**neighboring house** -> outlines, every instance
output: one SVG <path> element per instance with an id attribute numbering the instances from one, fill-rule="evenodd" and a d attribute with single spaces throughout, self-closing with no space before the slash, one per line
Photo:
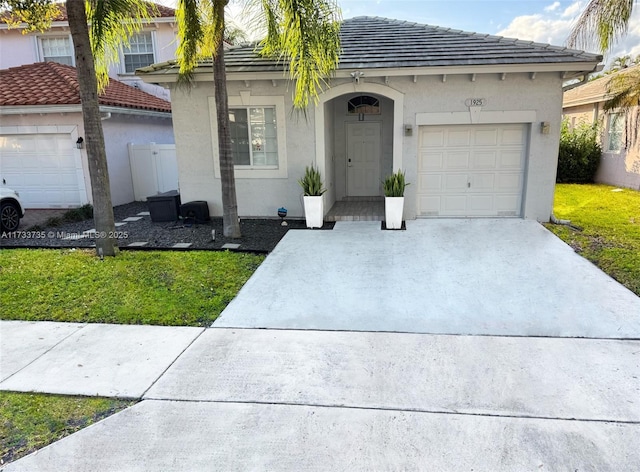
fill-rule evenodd
<path id="1" fill-rule="evenodd" d="M 595 178 L 597 182 L 640 190 L 640 143 L 635 143 L 630 149 L 626 149 L 626 136 L 625 115 L 622 111 L 616 110 L 608 112 L 604 112 L 604 102 L 609 99 L 610 95 L 607 91 L 607 85 L 615 74 L 611 74 L 564 92 L 563 105 L 563 114 L 572 127 L 582 123 L 591 124 L 599 121 L 601 128 L 601 143 L 603 152 L 601 162 Z M 639 70 L 640 65 L 633 68 L 625 69 L 616 74 L 628 73 L 634 69 Z M 633 116 L 638 114 L 638 109 L 629 111 Z"/>
<path id="2" fill-rule="evenodd" d="M 75 67 L 53 62 L 41 62 L 0 71 L 0 172 L 8 187 L 19 191 L 25 208 L 67 208 L 76 207 L 92 201 L 86 149 L 80 144 L 84 139 L 84 129 Z M 135 199 L 127 144 L 131 142 L 172 144 L 174 142 L 171 115 L 171 103 L 113 79 L 99 99 L 109 171 L 113 205 L 128 203 Z"/>
<path id="3" fill-rule="evenodd" d="M 405 196 L 405 217 L 519 217 L 548 221 L 552 210 L 560 130 L 563 81 L 597 70 L 601 56 L 563 48 L 382 18 L 360 17 L 344 21 L 341 28 L 342 52 L 338 69 L 330 80 L 330 88 L 320 94 L 317 105 L 308 111 L 308 119 L 291 113 L 293 87 L 286 82 L 285 64 L 257 56 L 253 46 L 233 47 L 225 53 L 239 215 L 246 216 L 275 216 L 278 207 L 285 206 L 291 216 L 302 216 L 301 191 L 298 182 L 308 164 L 317 164 L 326 183 L 325 212 L 338 200 L 378 198 L 382 195 L 381 180 L 394 170 L 404 169 L 409 183 Z M 163 84 L 171 89 L 180 186 L 183 201 L 206 200 L 213 215 L 221 215 L 221 189 L 211 62 L 202 62 L 195 73 L 196 87 L 186 92 L 176 87 L 178 67 L 175 63 L 158 64 L 137 71 L 146 82 Z"/>
<path id="4" fill-rule="evenodd" d="M 165 89 L 145 84 L 134 75 L 135 69 L 155 63 L 174 59 L 177 45 L 176 36 L 177 26 L 175 20 L 175 10 L 162 5 L 156 5 L 157 15 L 152 21 L 146 22 L 142 30 L 132 36 L 129 47 L 120 50 L 120 61 L 110 69 L 109 75 L 118 80 L 169 101 L 169 95 Z M 0 18 L 0 70 L 33 63 L 50 61 L 75 66 L 75 61 L 65 5 L 60 4 L 60 13 L 46 32 L 23 34 L 24 26 L 12 29 Z"/>

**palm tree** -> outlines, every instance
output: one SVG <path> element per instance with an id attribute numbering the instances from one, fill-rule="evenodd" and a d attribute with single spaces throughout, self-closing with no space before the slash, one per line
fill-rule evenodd
<path id="1" fill-rule="evenodd" d="M 108 66 L 117 60 L 117 51 L 121 44 L 127 44 L 132 34 L 140 29 L 143 21 L 149 19 L 153 6 L 140 0 L 65 0 L 70 32 L 72 36 L 74 48 L 85 134 L 85 139 L 92 192 L 96 233 L 96 253 L 101 256 L 115 256 L 116 250 L 115 228 L 105 147 L 98 100 L 98 92 L 108 85 Z M 59 5 L 52 0 L 1 0 L 0 6 L 4 9 L 12 10 L 13 23 L 27 23 L 27 31 L 45 31 L 59 14 Z"/>
<path id="2" fill-rule="evenodd" d="M 334 0 L 249 0 L 250 12 L 259 15 L 258 22 L 266 27 L 267 35 L 256 47 L 260 54 L 288 62 L 290 79 L 296 81 L 293 99 L 294 107 L 304 112 L 310 101 L 317 99 L 319 89 L 326 84 L 326 80 L 338 65 L 339 51 L 339 32 L 340 12 Z M 238 219 L 233 157 L 231 143 L 223 41 L 225 29 L 225 8 L 229 0 L 179 0 L 176 14 L 178 25 L 179 46 L 177 56 L 182 81 L 189 82 L 200 58 L 213 57 L 213 69 L 218 128 L 219 158 L 221 175 L 223 218 L 223 232 L 226 237 L 241 237 Z"/>
<path id="3" fill-rule="evenodd" d="M 595 42 L 602 53 L 610 50 L 615 41 L 626 34 L 633 9 L 635 0 L 590 0 L 587 6 L 577 21 L 567 42 L 570 47 L 588 48 Z M 605 110 L 620 110 L 625 113 L 626 129 L 626 143 L 628 148 L 636 142 L 638 135 L 639 118 L 638 111 L 640 92 L 640 71 L 635 68 L 628 73 L 624 72 L 614 75 L 607 85 L 607 91 L 612 97 L 605 102 Z M 623 69 L 629 66 L 632 61 L 628 55 L 618 59 L 613 65 Z"/>

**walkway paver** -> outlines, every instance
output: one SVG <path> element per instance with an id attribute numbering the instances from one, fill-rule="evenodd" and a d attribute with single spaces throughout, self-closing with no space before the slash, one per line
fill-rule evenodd
<path id="1" fill-rule="evenodd" d="M 222 327 L 380 331 L 430 333 L 640 339 L 640 298 L 574 252 L 571 248 L 535 221 L 513 219 L 501 220 L 408 220 L 407 231 L 381 231 L 379 224 L 337 222 L 334 231 L 290 231 L 213 325 Z"/>
<path id="2" fill-rule="evenodd" d="M 0 383 L 0 389 L 15 391 L 132 398 L 140 398 L 143 394 L 204 329 L 198 328 L 91 324 L 78 329 L 24 367 Z M 22 354 L 23 348 L 9 345 L 5 350 L 4 334 L 2 364 L 15 365 Z M 0 328 L 4 333 L 6 322 L 1 321 Z"/>
<path id="3" fill-rule="evenodd" d="M 0 320 L 0 382 L 4 380 L 37 359 L 66 338 L 86 325 L 75 323 L 32 322 Z"/>
<path id="4" fill-rule="evenodd" d="M 274 471 L 285 472 L 334 471 L 362 472 L 399 470 L 450 471 L 634 471 L 640 463 L 640 429 L 635 425 L 572 421 L 485 417 L 381 410 L 225 403 L 145 401 L 6 467 L 5 472 L 64 471 L 103 472 L 171 471 L 176 472 L 214 471 Z"/>

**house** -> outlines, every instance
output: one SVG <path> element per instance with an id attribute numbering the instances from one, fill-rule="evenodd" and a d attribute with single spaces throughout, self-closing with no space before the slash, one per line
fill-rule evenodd
<path id="1" fill-rule="evenodd" d="M 303 215 L 301 190 L 297 182 L 307 165 L 316 163 L 326 183 L 325 210 L 344 200 L 376 200 L 382 195 L 381 180 L 394 170 L 403 169 L 410 184 L 405 195 L 405 218 L 428 217 L 517 217 L 549 221 L 553 202 L 561 117 L 563 81 L 598 70 L 601 56 L 549 45 L 375 17 L 359 17 L 341 23 L 341 53 L 339 67 L 306 118 L 292 114 L 292 86 L 286 81 L 286 64 L 258 56 L 253 45 L 232 47 L 225 53 L 239 215 L 244 216 L 275 216 L 278 207 L 287 207 L 290 217 Z M 221 215 L 221 189 L 211 62 L 201 62 L 195 73 L 196 86 L 188 92 L 176 87 L 178 68 L 174 61 L 142 68 L 137 73 L 146 81 L 170 88 L 182 200 L 206 200 L 212 214 Z"/>
<path id="2" fill-rule="evenodd" d="M 603 103 L 611 97 L 607 89 L 610 80 L 619 74 L 640 73 L 640 65 L 609 75 L 605 76 L 565 92 L 563 99 L 563 115 L 569 122 L 570 126 L 575 126 L 581 123 L 591 124 L 598 121 L 601 126 L 601 143 L 603 151 L 601 161 L 595 178 L 596 182 L 635 189 L 640 189 L 640 143 L 636 143 L 630 149 L 626 149 L 626 123 L 625 114 L 620 111 L 605 112 Z M 636 116 L 639 111 L 636 106 L 636 111 L 631 111 L 629 115 Z"/>
<path id="3" fill-rule="evenodd" d="M 84 132 L 76 71 L 74 67 L 53 62 L 38 63 L 0 70 L 0 173 L 8 186 L 19 192 L 25 208 L 67 208 L 76 207 L 92 201 L 86 150 L 83 146 Z M 113 205 L 131 203 L 135 199 L 127 144 L 131 142 L 144 143 L 152 142 L 170 144 L 174 143 L 170 102 L 112 79 L 99 100 L 109 171 Z"/>
<path id="4" fill-rule="evenodd" d="M 175 10 L 166 6 L 149 3 L 155 7 L 153 20 L 145 23 L 143 29 L 131 37 L 129 47 L 121 48 L 119 63 L 112 66 L 108 74 L 123 83 L 136 87 L 169 101 L 169 95 L 165 88 L 147 85 L 134 75 L 135 69 L 141 67 L 175 58 L 175 52 L 177 48 Z M 22 34 L 26 25 L 11 29 L 0 14 L 0 69 L 6 69 L 37 62 L 47 62 L 51 61 L 74 66 L 75 61 L 65 4 L 59 4 L 60 13 L 54 20 L 50 28 L 45 32 Z"/>

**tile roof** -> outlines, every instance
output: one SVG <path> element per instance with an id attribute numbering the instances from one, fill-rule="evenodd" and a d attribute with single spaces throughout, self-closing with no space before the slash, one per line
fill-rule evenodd
<path id="1" fill-rule="evenodd" d="M 146 2 L 149 6 L 149 11 L 154 18 L 170 18 L 175 17 L 175 10 L 169 7 L 159 4 L 152 2 Z M 59 14 L 52 20 L 55 22 L 64 22 L 68 21 L 66 6 L 63 2 L 58 5 L 59 10 Z M 7 11 L 2 11 L 4 12 L 0 12 L 0 23 L 3 23 L 8 17 L 10 19 L 11 13 Z M 154 14 L 152 7 L 154 6 L 158 14 Z"/>
<path id="2" fill-rule="evenodd" d="M 41 62 L 7 69 L 0 70 L 0 106 L 26 106 L 65 105 L 80 104 L 79 89 L 76 68 L 53 62 Z M 171 112 L 171 103 L 116 80 L 112 78 L 105 91 L 99 97 L 100 105 L 164 112 Z"/>
<path id="3" fill-rule="evenodd" d="M 611 94 L 608 92 L 607 87 L 612 78 L 621 74 L 632 73 L 636 73 L 640 72 L 640 65 L 635 66 L 623 69 L 615 73 L 606 75 L 597 79 L 588 82 L 584 84 L 566 91 L 563 95 L 563 107 L 575 106 L 588 103 L 594 103 L 604 101 L 610 98 Z"/>
<path id="4" fill-rule="evenodd" d="M 340 33 L 342 51 L 338 69 L 365 69 L 388 68 L 521 64 L 539 64 L 597 62 L 602 61 L 602 56 L 550 45 L 458 30 L 398 20 L 376 17 L 357 17 L 343 21 Z M 263 71 L 284 70 L 284 65 L 273 60 L 259 57 L 254 50 L 254 44 L 229 49 L 224 56 L 228 72 Z"/>

